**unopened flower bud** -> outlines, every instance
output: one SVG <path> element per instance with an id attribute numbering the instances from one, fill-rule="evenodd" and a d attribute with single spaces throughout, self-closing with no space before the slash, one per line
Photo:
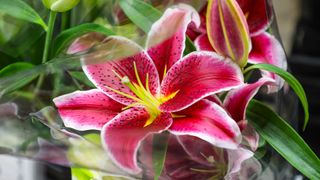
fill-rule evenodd
<path id="1" fill-rule="evenodd" d="M 79 0 L 42 0 L 43 3 L 45 7 L 51 10 L 51 11 L 58 12 L 65 12 L 71 9 L 76 6 L 79 2 Z"/>

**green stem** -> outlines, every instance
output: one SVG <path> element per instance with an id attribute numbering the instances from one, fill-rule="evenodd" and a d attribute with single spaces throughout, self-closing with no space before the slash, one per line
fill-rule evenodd
<path id="1" fill-rule="evenodd" d="M 250 65 L 249 67 L 248 67 L 243 70 L 243 74 L 246 74 L 250 71 L 254 69 L 253 67 L 252 69 Z"/>
<path id="2" fill-rule="evenodd" d="M 61 32 L 65 30 L 67 28 L 68 18 L 68 12 L 65 12 L 61 14 L 61 30 L 60 28 Z"/>
<path id="3" fill-rule="evenodd" d="M 44 51 L 43 54 L 42 63 L 45 63 L 48 59 L 49 55 L 49 51 L 51 43 L 52 36 L 53 34 L 55 21 L 57 13 L 52 11 L 50 11 L 50 13 L 48 25 L 48 30 L 46 35 Z"/>
<path id="4" fill-rule="evenodd" d="M 55 21 L 57 13 L 52 11 L 50 11 L 48 26 L 48 29 L 46 33 L 45 45 L 44 48 L 42 60 L 42 64 L 46 63 L 48 59 L 50 50 L 52 36 L 53 34 Z M 45 74 L 41 73 L 37 82 L 36 88 L 35 91 L 37 94 L 42 85 L 44 79 L 44 75 Z"/>

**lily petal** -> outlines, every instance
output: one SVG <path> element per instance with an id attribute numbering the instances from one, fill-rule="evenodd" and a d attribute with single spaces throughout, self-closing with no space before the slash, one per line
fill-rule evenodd
<path id="1" fill-rule="evenodd" d="M 199 50 L 210 51 L 215 51 L 210 43 L 209 38 L 208 40 L 208 35 L 206 34 L 202 34 L 196 38 L 194 42 L 197 49 L 197 50 L 201 51 Z"/>
<path id="2" fill-rule="evenodd" d="M 232 178 L 234 174 L 239 173 L 242 167 L 242 164 L 247 160 L 251 158 L 254 154 L 254 153 L 250 151 L 243 148 L 237 148 L 239 149 L 232 150 L 228 150 L 228 173 L 225 177 L 225 179 L 234 179 Z"/>
<path id="3" fill-rule="evenodd" d="M 164 170 L 165 173 L 162 173 L 163 180 L 164 179 L 208 179 L 215 174 L 210 172 L 206 173 L 199 173 L 198 171 L 190 169 L 190 168 L 199 169 L 209 169 L 213 168 L 212 165 L 208 166 L 206 164 L 202 164 L 194 160 L 194 156 L 190 156 L 182 146 L 179 142 L 178 140 L 178 136 L 171 135 L 169 139 L 168 148 L 166 155 L 165 165 Z M 193 138 L 194 137 L 188 136 L 182 136 L 185 137 L 189 137 Z M 196 139 L 197 141 L 201 140 L 200 139 Z M 194 144 L 194 141 L 191 143 Z"/>
<path id="4" fill-rule="evenodd" d="M 121 113 L 103 127 L 102 134 L 102 142 L 104 147 L 109 154 L 111 158 L 118 166 L 127 171 L 134 174 L 138 173 L 142 170 L 138 167 L 137 160 L 137 152 L 141 142 L 148 135 L 152 133 L 159 133 L 167 129 L 171 125 L 172 121 L 171 115 L 168 113 L 164 113 L 159 116 L 151 125 L 144 127 L 145 123 L 149 119 L 149 115 L 147 111 L 143 109 L 132 108 Z"/>
<path id="5" fill-rule="evenodd" d="M 222 107 L 223 107 L 223 104 L 217 95 L 212 95 L 205 98 L 206 99 L 217 104 Z"/>
<path id="6" fill-rule="evenodd" d="M 257 35 L 261 33 L 267 29 L 272 21 L 273 17 L 272 8 L 271 2 L 270 4 L 269 1 L 263 0 L 237 0 L 237 1 L 246 17 L 250 32 L 250 35 L 253 36 Z"/>
<path id="7" fill-rule="evenodd" d="M 259 145 L 259 139 L 260 137 L 256 130 L 251 125 L 246 123 L 247 125 L 245 127 L 242 131 L 243 141 L 242 143 L 247 146 L 249 146 L 252 151 L 255 152 L 257 149 Z"/>
<path id="8" fill-rule="evenodd" d="M 73 41 L 71 45 L 69 47 L 67 51 L 67 54 L 73 54 L 81 52 L 86 50 L 103 41 L 103 40 L 107 37 L 103 35 L 98 33 L 89 33 L 80 37 Z"/>
<path id="9" fill-rule="evenodd" d="M 67 154 L 65 148 L 62 147 L 52 143 L 44 139 L 40 138 L 38 138 L 39 150 L 33 157 L 34 158 L 37 160 L 39 160 L 50 163 L 65 166 L 69 166 L 71 165 L 66 155 Z"/>
<path id="10" fill-rule="evenodd" d="M 248 159 L 241 163 L 241 167 L 240 171 L 231 174 L 227 174 L 229 175 L 225 178 L 228 178 L 232 180 L 236 180 L 253 179 L 257 179 L 257 177 L 260 177 L 262 170 L 262 166 L 258 160 L 256 158 L 252 157 Z"/>
<path id="11" fill-rule="evenodd" d="M 195 52 L 190 54 L 177 62 L 168 72 L 161 85 L 161 94 L 165 97 L 175 96 L 163 103 L 160 107 L 161 110 L 167 112 L 172 112 L 179 111 L 188 107 L 203 98 L 216 93 L 229 90 L 243 84 L 243 76 L 239 67 L 231 61 L 220 56 L 212 52 L 205 52 Z"/>
<path id="12" fill-rule="evenodd" d="M 150 58 L 143 50 L 140 46 L 128 39 L 117 36 L 110 36 L 105 40 L 104 44 L 98 47 L 99 51 L 90 56 L 83 59 L 83 70 L 94 85 L 106 93 L 111 98 L 125 105 L 129 105 L 137 101 L 114 91 L 119 91 L 131 96 L 135 97 L 134 93 L 125 85 L 122 82 L 122 78 L 127 77 L 132 82 L 138 84 L 138 80 L 134 69 L 134 64 L 136 64 L 136 68 L 140 79 L 143 85 L 146 85 L 148 75 L 148 85 L 152 94 L 157 94 L 160 86 L 158 73 L 154 64 Z"/>
<path id="13" fill-rule="evenodd" d="M 166 10 L 161 18 L 152 25 L 151 30 L 148 35 L 147 44 L 146 46 L 148 53 L 153 60 L 157 67 L 161 80 L 167 70 L 169 70 L 174 63 L 178 61 L 182 57 L 185 46 L 186 32 L 188 25 L 192 22 L 198 27 L 200 24 L 200 18 L 198 14 L 195 9 L 190 6 L 181 4 L 181 5 L 170 8 Z"/>
<path id="14" fill-rule="evenodd" d="M 260 80 L 255 83 L 251 84 L 245 84 L 236 89 L 230 91 L 226 97 L 224 101 L 224 106 L 234 120 L 239 123 L 240 129 L 241 129 L 245 128 L 246 124 L 247 123 L 240 123 L 241 122 L 246 119 L 245 115 L 247 106 L 249 102 L 255 95 L 257 93 L 261 86 L 273 83 L 273 82 L 275 82 L 268 78 L 261 78 Z"/>
<path id="15" fill-rule="evenodd" d="M 210 42 L 215 51 L 224 56 L 230 57 L 233 60 L 241 67 L 243 67 L 246 65 L 249 53 L 251 49 L 251 44 L 248 26 L 245 16 L 242 11 L 236 0 L 208 0 L 207 19 L 207 31 Z"/>
<path id="16" fill-rule="evenodd" d="M 197 27 L 193 24 L 189 24 L 188 28 L 186 33 L 191 40 L 193 41 L 201 34 L 206 33 L 206 15 L 207 7 L 207 3 L 203 5 L 203 6 L 199 11 L 200 21 L 200 25 L 201 26 Z"/>
<path id="17" fill-rule="evenodd" d="M 68 127 L 79 130 L 101 130 L 104 124 L 105 124 L 117 115 L 122 110 L 123 106 L 110 98 L 100 91 L 100 90 L 95 89 L 87 91 L 78 91 L 55 98 L 53 100 L 58 109 L 60 115 L 66 127 Z"/>
<path id="18" fill-rule="evenodd" d="M 234 120 L 237 121 L 238 125 L 240 128 L 242 132 L 244 143 L 248 143 L 246 144 L 254 151 L 257 149 L 259 140 L 259 136 L 255 129 L 251 127 L 251 126 L 247 124 L 246 116 L 245 115 L 247 106 L 250 101 L 256 94 L 260 88 L 264 85 L 272 84 L 275 82 L 271 79 L 267 78 L 261 78 L 260 80 L 255 83 L 251 84 L 246 84 L 242 86 L 237 89 L 230 91 L 228 95 L 226 97 L 224 102 L 224 106 Z"/>
<path id="19" fill-rule="evenodd" d="M 3 103 L 5 104 L 0 104 L 0 115 L 1 117 L 8 116 L 17 116 L 18 114 L 18 106 L 14 103 Z"/>
<path id="20" fill-rule="evenodd" d="M 249 56 L 249 63 L 256 64 L 261 63 L 265 63 L 277 66 L 285 70 L 287 70 L 287 65 L 286 56 L 284 51 L 281 45 L 277 39 L 273 36 L 265 32 L 257 36 L 252 37 L 253 48 Z M 266 71 L 262 71 L 263 75 L 263 76 L 268 77 L 276 81 L 276 86 L 269 86 L 269 93 L 278 91 L 278 89 L 281 89 L 284 83 L 284 80 L 275 74 Z"/>
<path id="21" fill-rule="evenodd" d="M 174 120 L 169 130 L 172 133 L 176 135 L 188 135 L 197 137 L 210 143 L 218 147 L 234 149 L 238 146 L 241 140 L 241 135 L 240 130 L 237 124 L 227 113 L 223 108 L 216 104 L 208 100 L 202 100 L 190 107 L 182 111 L 177 112 L 178 118 L 174 118 Z"/>
<path id="22" fill-rule="evenodd" d="M 225 151 L 220 148 L 215 147 L 211 144 L 196 137 L 188 136 L 177 136 L 177 138 L 179 142 L 186 152 L 190 158 L 204 165 L 208 166 L 212 166 L 212 165 L 208 158 L 212 157 L 216 162 L 223 162 L 227 163 L 228 159 L 227 160 L 224 154 L 227 151 Z M 219 167 L 214 167 L 217 168 Z"/>

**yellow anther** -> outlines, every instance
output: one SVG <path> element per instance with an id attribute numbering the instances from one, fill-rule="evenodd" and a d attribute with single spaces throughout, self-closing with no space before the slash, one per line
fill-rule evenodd
<path id="1" fill-rule="evenodd" d="M 153 123 L 156 118 L 156 117 L 150 115 L 150 117 L 146 122 L 144 126 L 145 127 L 146 127 Z"/>
<path id="2" fill-rule="evenodd" d="M 167 71 L 167 63 L 164 67 L 163 78 L 164 79 L 166 75 Z"/>
<path id="3" fill-rule="evenodd" d="M 246 19 L 248 19 L 250 12 L 248 12 L 244 14 Z"/>
<path id="4" fill-rule="evenodd" d="M 172 118 L 182 118 L 186 117 L 186 115 L 172 114 L 171 113 Z"/>
<path id="5" fill-rule="evenodd" d="M 160 102 L 163 103 L 173 98 L 178 94 L 179 90 L 176 91 L 176 92 L 169 94 L 171 95 L 165 96 L 160 98 Z"/>
<path id="6" fill-rule="evenodd" d="M 210 163 L 214 163 L 215 161 L 214 157 L 213 156 L 209 156 L 207 159 L 208 162 Z"/>

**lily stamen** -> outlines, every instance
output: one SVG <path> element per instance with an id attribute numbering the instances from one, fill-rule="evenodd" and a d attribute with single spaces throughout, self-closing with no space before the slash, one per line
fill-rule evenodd
<path id="1" fill-rule="evenodd" d="M 110 87 L 105 86 L 114 92 L 136 101 L 136 102 L 129 105 L 122 109 L 122 110 L 126 110 L 137 106 L 144 106 L 149 113 L 150 117 L 146 122 L 144 126 L 145 127 L 151 124 L 158 116 L 161 112 L 158 107 L 162 104 L 161 103 L 168 99 L 171 99 L 177 92 L 172 94 L 169 96 L 165 98 L 158 98 L 153 95 L 150 90 L 149 85 L 149 75 L 147 72 L 146 76 L 145 87 L 143 84 L 140 78 L 136 63 L 134 62 L 133 61 L 133 66 L 135 75 L 136 77 L 137 83 L 131 81 L 128 76 L 122 76 L 114 70 L 111 71 L 114 73 L 120 80 L 121 78 L 121 83 L 125 85 L 134 93 L 136 97 L 133 96 L 128 94 L 114 89 Z"/>
<path id="2" fill-rule="evenodd" d="M 211 170 L 204 169 L 190 168 L 190 170 L 203 173 L 217 173 L 221 171 L 217 169 Z"/>

